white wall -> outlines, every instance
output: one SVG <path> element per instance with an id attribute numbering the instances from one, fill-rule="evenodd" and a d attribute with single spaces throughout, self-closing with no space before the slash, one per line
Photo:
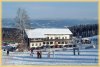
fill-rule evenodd
<path id="1" fill-rule="evenodd" d="M 57 38 L 62 39 L 64 36 L 64 39 L 68 39 L 69 40 L 70 39 L 70 35 L 65 35 L 64 34 L 62 35 L 60 34 L 58 35 L 59 34 L 55 35 L 52 34 L 53 35 L 50 34 L 45 36 L 49 37 L 49 39 L 52 39 L 50 38 L 55 39 L 55 37 L 59 37 Z M 43 43 L 44 42 L 30 42 L 30 48 L 33 47 L 39 47 L 41 43 L 41 46 L 43 46 Z M 51 45 L 49 40 L 49 45 L 53 46 L 54 44 L 55 46 L 55 41 L 51 41 L 54 43 L 52 44 Z M 65 45 L 65 41 L 64 44 L 57 44 L 60 45 Z M 46 44 L 44 44 L 44 45 L 48 45 Z M 34 44 L 34 45 L 33 46 L 33 44 Z M 37 45 L 36 46 L 36 44 L 37 44 Z"/>
<path id="2" fill-rule="evenodd" d="M 30 44 L 30 48 L 33 47 L 39 47 L 41 43 L 41 47 L 43 44 L 43 42 L 31 42 Z"/>
<path id="3" fill-rule="evenodd" d="M 67 38 L 65 39 L 70 39 L 70 35 L 66 35 L 62 34 L 63 35 L 59 34 L 60 35 L 56 34 L 58 35 L 56 35 L 50 34 L 46 36 L 50 38 L 49 39 L 53 38 L 54 40 L 56 36 L 57 37 L 61 39 L 64 37 L 64 39 Z"/>

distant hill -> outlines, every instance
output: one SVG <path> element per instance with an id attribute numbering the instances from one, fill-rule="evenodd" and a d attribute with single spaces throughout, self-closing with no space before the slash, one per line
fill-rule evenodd
<path id="1" fill-rule="evenodd" d="M 52 28 L 50 27 L 57 28 L 64 28 L 65 26 L 69 27 L 67 26 L 72 26 L 82 24 L 97 24 L 98 22 L 99 21 L 94 19 L 90 20 L 84 19 L 77 20 L 79 19 L 65 19 L 61 20 L 57 19 L 59 20 L 30 20 L 29 23 L 30 23 L 32 28 L 39 28 L 37 27 L 43 28 L 47 27 L 48 28 Z M 15 23 L 16 23 L 14 19 L 8 19 L 6 18 L 2 20 L 2 27 L 9 28 L 14 28 L 15 27 Z"/>

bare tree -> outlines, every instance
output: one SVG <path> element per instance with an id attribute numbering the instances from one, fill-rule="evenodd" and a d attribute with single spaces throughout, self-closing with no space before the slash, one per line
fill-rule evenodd
<path id="1" fill-rule="evenodd" d="M 30 27 L 29 18 L 26 11 L 23 9 L 19 8 L 17 12 L 16 19 L 15 17 L 16 24 L 15 25 L 17 29 L 18 29 L 20 30 L 16 32 L 19 34 L 18 40 L 20 40 L 19 49 L 21 51 L 25 50 L 26 48 L 27 50 L 27 44 L 25 42 L 25 37 L 24 39 L 25 33 L 25 29 L 31 28 Z"/>

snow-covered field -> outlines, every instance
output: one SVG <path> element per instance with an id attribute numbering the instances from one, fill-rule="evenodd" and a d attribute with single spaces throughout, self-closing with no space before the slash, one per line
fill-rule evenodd
<path id="1" fill-rule="evenodd" d="M 56 51 L 54 55 L 53 56 L 53 52 L 51 52 L 51 56 L 49 59 L 47 56 L 48 53 L 47 52 L 43 52 L 42 54 L 42 58 L 41 59 L 37 59 L 36 54 L 35 52 L 33 56 L 34 57 L 30 56 L 30 52 L 10 52 L 10 54 L 11 55 L 7 56 L 5 51 L 3 51 L 2 60 L 2 65 L 97 65 L 98 63 L 98 49 L 81 49 L 80 51 L 80 55 L 73 55 L 73 51 L 72 50 L 60 51 Z"/>

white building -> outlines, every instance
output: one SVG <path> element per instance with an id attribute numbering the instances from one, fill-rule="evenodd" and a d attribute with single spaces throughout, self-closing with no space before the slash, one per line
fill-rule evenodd
<path id="1" fill-rule="evenodd" d="M 57 45 L 66 45 L 72 38 L 72 32 L 67 28 L 38 28 L 34 29 L 26 29 L 25 31 L 28 38 L 29 43 L 28 41 L 28 43 L 30 48 L 35 47 L 40 47 L 44 45 L 48 45 L 52 46 Z"/>

